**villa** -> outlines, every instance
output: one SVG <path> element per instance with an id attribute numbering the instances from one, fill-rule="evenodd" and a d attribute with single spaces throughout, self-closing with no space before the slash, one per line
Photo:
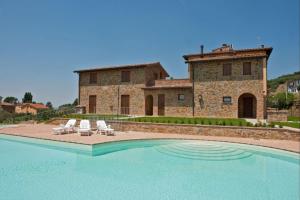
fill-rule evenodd
<path id="1" fill-rule="evenodd" d="M 43 110 L 48 109 L 48 107 L 42 104 L 38 103 L 25 103 L 17 105 L 16 105 L 15 109 L 15 113 L 25 113 L 35 115 L 40 111 Z"/>
<path id="2" fill-rule="evenodd" d="M 79 75 L 78 88 L 79 103 L 86 113 L 109 114 L 143 115 L 166 116 L 187 116 L 208 117 L 231 118 L 248 118 L 267 119 L 266 105 L 267 85 L 267 62 L 273 48 L 267 48 L 262 45 L 260 48 L 244 49 L 235 49 L 230 45 L 224 44 L 219 48 L 215 49 L 211 52 L 205 53 L 202 45 L 200 53 L 185 55 L 183 57 L 188 66 L 189 77 L 185 79 L 167 79 L 169 74 L 159 62 L 129 65 L 105 67 L 78 70 L 73 71 Z"/>

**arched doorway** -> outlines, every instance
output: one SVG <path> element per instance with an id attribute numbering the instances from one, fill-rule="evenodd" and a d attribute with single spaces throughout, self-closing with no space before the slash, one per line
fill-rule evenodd
<path id="1" fill-rule="evenodd" d="M 238 117 L 241 118 L 256 118 L 257 105 L 257 101 L 255 96 L 253 94 L 247 93 L 245 93 L 241 95 L 238 100 Z"/>
<path id="2" fill-rule="evenodd" d="M 152 95 L 148 95 L 147 97 L 146 95 L 145 104 L 145 114 L 148 115 L 153 115 L 153 97 Z"/>

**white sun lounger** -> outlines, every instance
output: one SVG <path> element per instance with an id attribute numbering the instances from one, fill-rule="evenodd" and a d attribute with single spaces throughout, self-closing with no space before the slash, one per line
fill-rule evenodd
<path id="1" fill-rule="evenodd" d="M 54 134 L 59 134 L 68 133 L 75 132 L 75 129 L 76 119 L 71 119 L 64 125 L 59 126 L 61 127 L 54 128 L 52 129 Z"/>
<path id="2" fill-rule="evenodd" d="M 108 126 L 107 126 L 104 120 L 99 120 L 96 122 L 97 126 L 97 133 L 103 134 L 101 133 L 103 133 L 107 135 L 115 135 L 114 133 L 114 129 L 110 128 L 109 124 Z"/>
<path id="3" fill-rule="evenodd" d="M 82 136 L 83 135 L 91 135 L 92 132 L 91 129 L 90 121 L 88 120 L 81 120 L 80 123 L 80 125 L 78 129 L 78 134 Z"/>

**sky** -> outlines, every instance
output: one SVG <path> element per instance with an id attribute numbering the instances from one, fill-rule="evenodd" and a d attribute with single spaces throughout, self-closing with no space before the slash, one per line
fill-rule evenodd
<path id="1" fill-rule="evenodd" d="M 253 48 L 258 47 L 262 44 L 273 47 L 273 51 L 269 59 L 268 72 L 268 78 L 273 78 L 283 74 L 291 73 L 299 70 L 299 0 L 293 0 L 130 0 L 42 0 L 0 0 L 0 96 L 15 96 L 21 100 L 25 92 L 31 92 L 35 102 L 45 102 L 50 101 L 56 106 L 74 101 L 78 94 L 78 75 L 72 72 L 77 69 L 159 61 L 173 78 L 184 78 L 188 76 L 187 67 L 182 57 L 186 54 L 200 52 L 200 45 L 204 44 L 204 51 L 208 52 L 224 43 L 232 44 L 234 48 Z"/>

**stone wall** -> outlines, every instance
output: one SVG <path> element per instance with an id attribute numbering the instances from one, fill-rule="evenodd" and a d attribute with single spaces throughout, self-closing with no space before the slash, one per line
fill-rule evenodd
<path id="1" fill-rule="evenodd" d="M 242 94 L 249 93 L 255 96 L 257 104 L 256 114 L 256 118 L 261 119 L 265 118 L 265 97 L 263 92 L 264 88 L 263 79 L 263 69 L 262 71 L 263 62 L 263 58 L 248 58 L 246 59 L 241 59 L 228 61 L 210 61 L 192 64 L 194 68 L 195 78 L 195 94 L 194 98 L 195 104 L 195 116 L 214 117 L 234 118 L 238 118 L 238 99 Z M 232 63 L 232 76 L 223 76 L 223 63 Z M 251 75 L 243 75 L 243 62 L 251 62 L 251 68 L 252 72 Z M 223 104 L 223 96 L 229 96 L 233 99 L 231 104 Z"/>
<path id="2" fill-rule="evenodd" d="M 277 128 L 269 128 L 247 127 L 220 126 L 195 125 L 189 125 L 167 124 L 150 123 L 132 122 L 126 122 L 118 123 L 111 121 L 107 122 L 114 128 L 118 130 L 125 131 L 135 131 L 152 132 L 165 133 L 188 134 L 193 134 L 207 136 L 213 136 L 236 137 L 254 138 L 261 139 L 272 139 L 289 140 L 300 141 L 300 132 L 283 129 Z"/>
<path id="3" fill-rule="evenodd" d="M 191 89 L 177 88 L 172 88 L 174 89 L 169 89 L 149 90 L 145 90 L 145 97 L 149 95 L 152 95 L 153 99 L 153 115 L 156 116 L 158 115 L 158 95 L 160 94 L 164 94 L 165 96 L 165 116 L 192 116 L 192 91 Z M 184 94 L 185 99 L 183 100 L 185 101 L 178 101 L 178 94 Z"/>
<path id="4" fill-rule="evenodd" d="M 118 104 L 121 108 L 121 95 L 130 95 L 130 114 L 140 115 L 144 115 L 144 92 L 141 88 L 145 86 L 145 73 L 144 68 L 134 68 L 132 69 L 125 69 L 130 71 L 130 82 L 121 82 L 121 70 L 117 70 L 101 71 L 97 72 L 98 74 L 98 82 L 95 84 L 89 84 L 89 73 L 81 73 L 80 94 L 80 105 L 86 107 L 87 114 L 89 111 L 89 95 L 96 95 L 96 113 L 103 114 L 116 114 L 118 111 Z"/>
<path id="5" fill-rule="evenodd" d="M 185 134 L 212 136 L 236 137 L 240 137 L 262 139 L 278 139 L 287 140 L 300 141 L 300 132 L 285 129 L 281 128 L 270 128 L 248 127 L 229 126 L 197 125 L 190 125 L 172 124 L 154 123 L 132 122 L 123 122 L 109 121 L 109 120 L 105 122 L 113 127 L 115 130 L 122 131 L 136 131 L 164 133 Z M 47 123 L 57 125 L 66 123 L 68 119 L 61 118 L 57 118 L 50 121 Z M 96 124 L 95 121 L 91 121 L 92 128 L 96 128 Z M 77 120 L 77 126 L 78 126 L 80 120 Z"/>
<path id="6" fill-rule="evenodd" d="M 278 122 L 283 121 L 287 121 L 288 119 L 288 111 L 286 110 L 269 109 L 268 109 L 267 111 L 268 117 L 268 122 L 272 122 L 276 121 Z"/>

